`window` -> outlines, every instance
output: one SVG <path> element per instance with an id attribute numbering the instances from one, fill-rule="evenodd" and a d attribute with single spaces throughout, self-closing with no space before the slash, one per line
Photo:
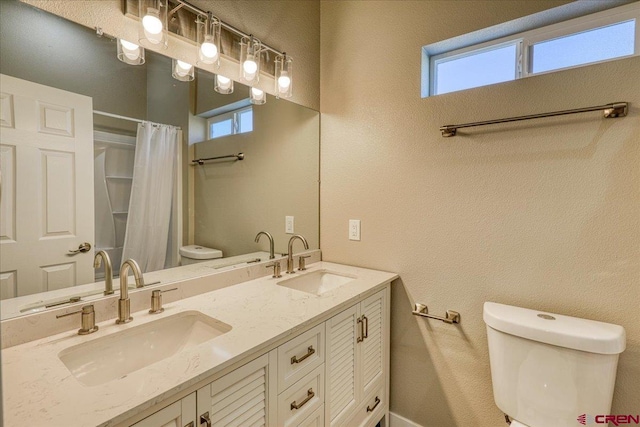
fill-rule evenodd
<path id="1" fill-rule="evenodd" d="M 632 56 L 640 55 L 640 5 L 636 3 L 617 8 L 472 46 L 430 56 L 426 53 L 427 47 L 422 50 L 428 55 L 422 66 L 427 68 L 429 90 L 427 95 L 423 89 L 424 96 L 441 94 L 523 78 L 539 74 Z"/>
<path id="2" fill-rule="evenodd" d="M 251 106 L 243 108 L 212 117 L 207 120 L 207 123 L 209 131 L 209 139 L 213 139 L 236 134 L 245 133 L 253 131 L 253 110 Z"/>

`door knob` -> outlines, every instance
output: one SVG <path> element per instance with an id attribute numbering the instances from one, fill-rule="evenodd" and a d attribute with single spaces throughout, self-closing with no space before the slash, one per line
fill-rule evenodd
<path id="1" fill-rule="evenodd" d="M 78 249 L 74 250 L 69 250 L 68 253 L 69 251 L 68 255 L 72 255 L 80 253 L 84 253 L 90 251 L 91 249 L 91 244 L 87 242 L 84 242 L 79 245 Z"/>

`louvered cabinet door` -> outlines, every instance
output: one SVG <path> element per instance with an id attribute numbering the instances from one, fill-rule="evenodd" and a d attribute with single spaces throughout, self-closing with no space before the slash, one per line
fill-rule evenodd
<path id="1" fill-rule="evenodd" d="M 196 423 L 196 393 L 192 393 L 184 398 L 166 407 L 133 425 L 132 427 L 195 427 L 199 424 Z"/>
<path id="2" fill-rule="evenodd" d="M 359 373 L 362 381 L 361 385 L 363 392 L 363 396 L 369 394 L 373 389 L 382 385 L 384 380 L 386 360 L 385 351 L 386 317 L 386 289 L 364 300 L 360 305 L 361 311 L 361 318 L 363 322 L 364 338 L 360 345 L 360 354 Z"/>
<path id="3" fill-rule="evenodd" d="M 325 424 L 333 427 L 343 425 L 357 407 L 359 385 L 357 379 L 356 353 L 357 349 L 358 304 L 333 317 L 326 322 L 326 354 L 325 358 L 326 374 L 325 401 Z"/>
<path id="4" fill-rule="evenodd" d="M 273 408 L 277 394 L 276 379 L 272 371 L 276 365 L 273 352 L 264 355 L 226 375 L 197 391 L 197 398 L 198 418 L 200 425 L 215 427 L 257 427 L 274 425 L 277 413 Z"/>

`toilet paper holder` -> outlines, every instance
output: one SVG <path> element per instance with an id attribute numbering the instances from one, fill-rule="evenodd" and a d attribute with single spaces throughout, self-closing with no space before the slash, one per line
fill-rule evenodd
<path id="1" fill-rule="evenodd" d="M 445 317 L 440 316 L 436 316 L 428 313 L 428 308 L 425 304 L 415 303 L 415 308 L 412 312 L 413 315 L 415 315 L 428 318 L 442 321 L 449 324 L 456 324 L 460 323 L 460 313 L 452 310 L 447 310 Z"/>

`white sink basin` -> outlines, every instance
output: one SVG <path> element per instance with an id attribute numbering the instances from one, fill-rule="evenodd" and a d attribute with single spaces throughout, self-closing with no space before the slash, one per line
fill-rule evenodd
<path id="1" fill-rule="evenodd" d="M 81 384 L 89 386 L 100 385 L 127 375 L 173 355 L 183 350 L 213 339 L 231 330 L 231 326 L 196 311 L 188 311 L 154 321 L 68 348 L 59 353 L 58 357 Z"/>
<path id="2" fill-rule="evenodd" d="M 277 282 L 277 285 L 286 287 L 308 293 L 318 295 L 325 293 L 352 281 L 358 277 L 323 269 L 312 272 L 300 274 L 290 278 Z"/>

